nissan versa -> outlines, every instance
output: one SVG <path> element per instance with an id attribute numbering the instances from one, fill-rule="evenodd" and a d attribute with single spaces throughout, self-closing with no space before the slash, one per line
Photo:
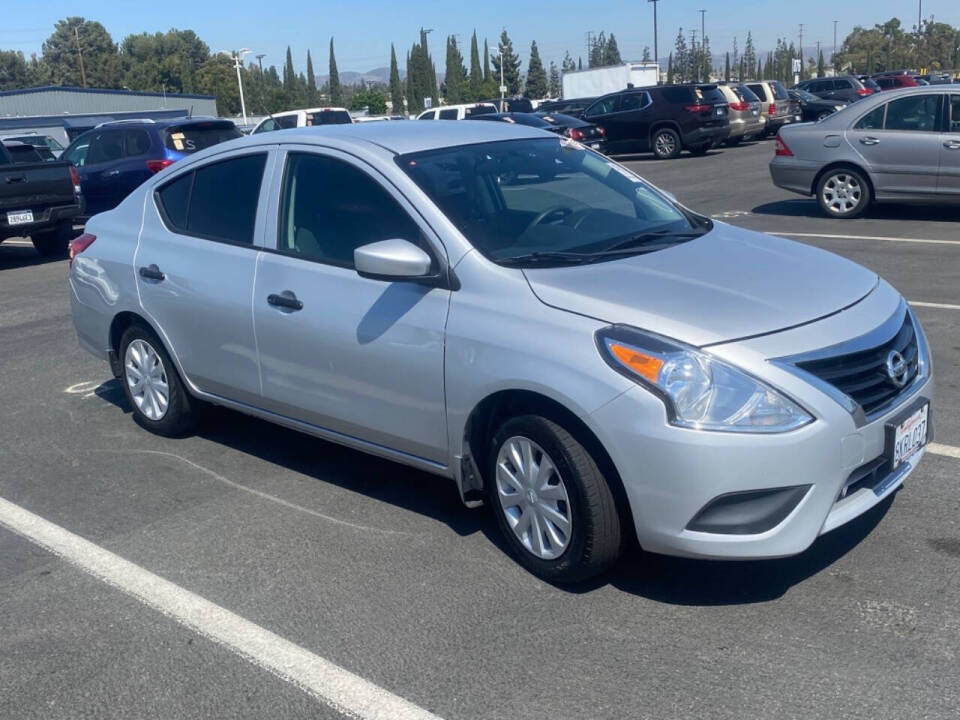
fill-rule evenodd
<path id="1" fill-rule="evenodd" d="M 649 551 L 696 557 L 755 558 L 791 555 L 890 496 L 916 466 L 931 435 L 932 368 L 927 343 L 915 316 L 898 292 L 873 272 L 819 249 L 728 226 L 694 213 L 619 165 L 575 142 L 534 129 L 503 123 L 375 123 L 282 131 L 227 142 L 194 154 L 157 174 L 110 212 L 97 215 L 72 245 L 70 279 L 74 323 L 82 346 L 110 363 L 141 426 L 164 435 L 188 432 L 200 402 L 215 403 L 453 479 L 466 505 L 489 504 L 515 556 L 535 574 L 553 581 L 577 580 L 608 569 L 632 535 Z"/>

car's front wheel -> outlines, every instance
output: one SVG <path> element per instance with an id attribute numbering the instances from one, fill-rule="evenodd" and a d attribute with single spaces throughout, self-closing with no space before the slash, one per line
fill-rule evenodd
<path id="1" fill-rule="evenodd" d="M 671 159 L 676 157 L 680 154 L 682 146 L 680 136 L 675 130 L 668 128 L 662 128 L 654 132 L 651 143 L 654 155 L 660 159 Z"/>
<path id="2" fill-rule="evenodd" d="M 196 421 L 193 404 L 166 350 L 153 332 L 144 326 L 135 324 L 128 328 L 121 337 L 119 355 L 122 362 L 122 382 L 125 394 L 133 410 L 135 420 L 143 427 L 157 434 L 167 436 L 178 436 L 190 430 Z"/>
<path id="3" fill-rule="evenodd" d="M 537 415 L 522 415 L 506 421 L 495 434 L 491 446 L 487 477 L 487 491 L 498 523 L 512 552 L 522 565 L 541 578 L 553 582 L 576 582 L 601 573 L 616 561 L 620 552 L 621 526 L 613 495 L 595 460 L 584 446 L 566 428 L 547 418 Z"/>
<path id="4" fill-rule="evenodd" d="M 865 178 L 860 172 L 847 168 L 837 168 L 826 172 L 820 179 L 817 185 L 817 200 L 823 212 L 830 217 L 845 219 L 855 218 L 862 215 L 871 202 L 871 192 L 870 187 Z"/>

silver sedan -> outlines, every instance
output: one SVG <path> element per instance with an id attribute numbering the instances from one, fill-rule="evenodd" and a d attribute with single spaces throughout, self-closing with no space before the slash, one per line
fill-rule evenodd
<path id="1" fill-rule="evenodd" d="M 911 202 L 960 202 L 960 85 L 936 85 L 875 94 L 817 122 L 785 127 L 779 133 L 770 170 L 775 185 L 805 195 L 814 195 L 825 215 L 837 218 L 859 217 L 874 201 Z"/>

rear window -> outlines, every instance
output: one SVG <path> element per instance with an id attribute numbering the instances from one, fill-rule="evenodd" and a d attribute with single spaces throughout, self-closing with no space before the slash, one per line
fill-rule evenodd
<path id="1" fill-rule="evenodd" d="M 31 145 L 24 144 L 22 145 L 7 145 L 6 147 L 14 163 L 31 163 L 40 162 L 41 158 L 36 149 Z"/>
<path id="2" fill-rule="evenodd" d="M 760 101 L 760 98 L 751 90 L 747 86 L 739 85 L 732 88 L 741 101 L 751 103 Z"/>
<path id="3" fill-rule="evenodd" d="M 709 86 L 701 86 L 696 89 L 697 98 L 699 102 L 709 104 L 723 104 L 729 102 L 718 86 L 714 85 Z"/>
<path id="4" fill-rule="evenodd" d="M 665 101 L 674 104 L 689 104 L 695 102 L 697 98 L 694 88 L 677 86 L 672 87 L 668 86 L 661 89 L 661 95 Z"/>
<path id="5" fill-rule="evenodd" d="M 311 113 L 307 113 L 306 126 L 316 126 L 342 124 L 350 124 L 352 121 L 348 112 L 344 110 L 323 110 Z"/>
<path id="6" fill-rule="evenodd" d="M 241 131 L 231 122 L 201 123 L 170 127 L 165 132 L 165 146 L 169 149 L 179 152 L 192 153 L 226 141 L 242 137 Z"/>
<path id="7" fill-rule="evenodd" d="M 762 102 L 768 102 L 766 92 L 761 84 L 751 84 L 747 86 L 753 93 L 755 93 Z"/>
<path id="8" fill-rule="evenodd" d="M 778 81 L 770 82 L 770 85 L 774 95 L 774 98 L 778 100 L 786 100 L 790 98 L 784 86 Z"/>
<path id="9" fill-rule="evenodd" d="M 497 112 L 496 108 L 491 105 L 480 105 L 465 109 L 465 116 L 473 116 L 493 113 Z"/>

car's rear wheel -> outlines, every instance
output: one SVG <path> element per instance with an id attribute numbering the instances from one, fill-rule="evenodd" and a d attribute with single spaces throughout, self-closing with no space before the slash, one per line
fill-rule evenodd
<path id="1" fill-rule="evenodd" d="M 69 244 L 74 236 L 72 222 L 61 222 L 54 229 L 34 233 L 31 237 L 31 241 L 36 251 L 43 257 L 64 257 L 68 254 Z"/>
<path id="2" fill-rule="evenodd" d="M 830 217 L 845 219 L 855 218 L 862 215 L 871 202 L 871 192 L 870 187 L 864 176 L 860 172 L 847 168 L 837 168 L 826 172 L 820 179 L 817 185 L 817 196 L 818 202 L 823 212 Z"/>
<path id="3" fill-rule="evenodd" d="M 682 148 L 679 134 L 675 130 L 668 128 L 662 128 L 655 131 L 653 136 L 651 145 L 655 156 L 660 159 L 671 159 L 677 157 L 680 153 Z"/>
<path id="4" fill-rule="evenodd" d="M 613 495 L 596 462 L 587 450 L 568 430 L 551 420 L 537 415 L 522 415 L 506 421 L 497 432 L 492 441 L 486 481 L 489 498 L 498 523 L 512 552 L 519 562 L 536 575 L 551 582 L 574 582 L 602 573 L 618 559 L 621 540 L 621 527 Z"/>
<path id="5" fill-rule="evenodd" d="M 178 436 L 190 430 L 195 422 L 195 414 L 192 401 L 163 345 L 152 331 L 144 326 L 136 324 L 128 328 L 121 337 L 119 354 L 122 364 L 122 382 L 125 394 L 133 410 L 135 420 L 143 427 L 157 434 L 167 436 Z"/>

